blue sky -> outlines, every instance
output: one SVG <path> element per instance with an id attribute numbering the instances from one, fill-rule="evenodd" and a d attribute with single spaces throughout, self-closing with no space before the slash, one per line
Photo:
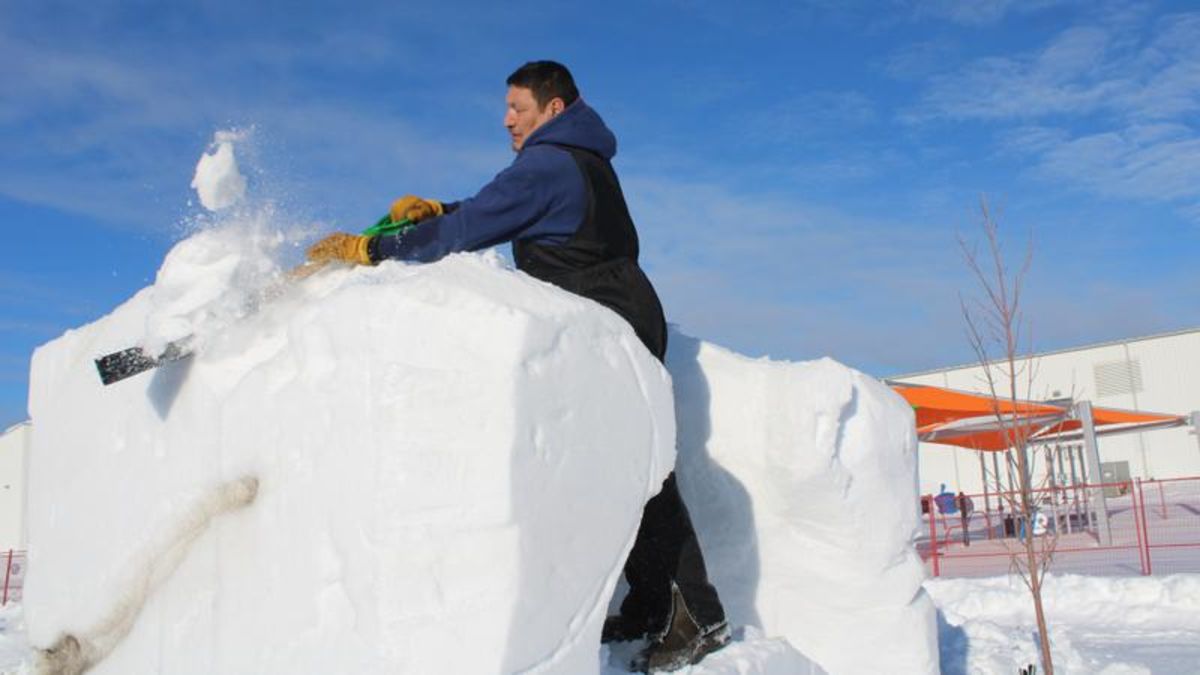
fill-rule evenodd
<path id="1" fill-rule="evenodd" d="M 1035 250 L 1026 306 L 1036 350 L 1200 326 L 1200 11 L 1193 3 L 1048 0 L 826 0 L 744 3 L 672 0 L 596 3 L 529 2 L 481 3 L 108 2 L 68 3 L 0 0 L 0 322 L 0 425 L 24 419 L 29 357 L 37 345 L 104 314 L 148 282 L 197 209 L 188 187 L 196 160 L 218 128 L 253 127 L 251 187 L 303 225 L 319 220 L 330 229 L 362 229 L 404 192 L 450 199 L 468 196 L 512 159 L 502 125 L 504 78 L 526 59 L 551 58 L 564 62 L 620 139 L 617 166 L 643 240 L 643 262 L 664 299 L 669 318 L 686 331 L 751 355 L 801 360 L 826 355 L 880 376 L 970 361 L 958 296 L 973 289 L 955 238 L 978 234 L 977 203 L 983 193 L 1000 213 L 1005 244 L 1017 254 L 1032 230 Z"/>

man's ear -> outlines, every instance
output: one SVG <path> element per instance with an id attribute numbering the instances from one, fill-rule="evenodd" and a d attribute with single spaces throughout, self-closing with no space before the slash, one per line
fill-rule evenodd
<path id="1" fill-rule="evenodd" d="M 561 98 L 555 97 L 549 103 L 552 116 L 556 116 L 565 110 L 565 104 Z"/>

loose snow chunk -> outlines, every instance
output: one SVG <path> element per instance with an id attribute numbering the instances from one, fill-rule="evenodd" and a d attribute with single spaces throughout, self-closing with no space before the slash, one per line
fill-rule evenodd
<path id="1" fill-rule="evenodd" d="M 657 491 L 675 459 L 670 379 L 623 320 L 605 309 L 472 254 L 427 265 L 330 270 L 302 282 L 220 331 L 193 358 L 102 388 L 90 359 L 139 341 L 154 294 L 142 293 L 108 316 L 43 346 L 34 355 L 30 401 L 33 429 L 29 466 L 29 569 L 23 601 L 30 643 L 45 648 L 64 633 L 97 640 L 112 617 L 134 615 L 131 631 L 89 673 L 109 673 L 597 673 L 599 635 L 608 602 L 637 529 L 643 503 Z M 241 502 L 213 499 L 245 476 L 257 478 L 257 494 L 234 488 Z"/>
<path id="2" fill-rule="evenodd" d="M 911 409 L 881 383 L 828 359 L 799 363 L 753 360 L 678 333 L 672 333 L 667 365 L 674 379 L 679 440 L 679 481 L 701 539 L 710 573 L 734 625 L 759 626 L 767 636 L 783 637 L 829 673 L 937 673 L 938 659 L 935 608 L 921 586 L 925 571 L 911 543 L 917 523 L 916 444 Z"/>
<path id="3" fill-rule="evenodd" d="M 187 341 L 189 349 L 198 348 L 209 336 L 252 311 L 269 287 L 279 283 L 282 274 L 275 260 L 275 252 L 284 241 L 280 232 L 267 227 L 264 213 L 235 219 L 222 226 L 204 230 L 176 244 L 166 256 L 150 292 L 152 305 L 146 315 L 144 336 L 139 342 L 149 355 L 159 356 L 170 342 Z"/>
<path id="4" fill-rule="evenodd" d="M 211 152 L 203 153 L 197 164 L 191 186 L 197 193 L 202 205 L 210 211 L 217 211 L 235 205 L 245 196 L 247 185 L 235 158 L 234 143 L 244 137 L 240 132 L 220 131 L 215 134 Z"/>

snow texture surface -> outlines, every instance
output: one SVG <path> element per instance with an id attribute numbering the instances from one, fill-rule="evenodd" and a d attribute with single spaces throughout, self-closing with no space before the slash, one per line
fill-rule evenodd
<path id="1" fill-rule="evenodd" d="M 680 484 L 700 536 L 712 576 L 734 625 L 756 626 L 769 636 L 783 637 L 828 672 L 840 674 L 893 672 L 934 673 L 938 670 L 935 609 L 921 585 L 926 573 L 910 542 L 918 522 L 914 425 L 910 407 L 880 382 L 828 359 L 799 363 L 754 360 L 677 333 L 672 335 L 667 364 L 675 385 Z"/>
<path id="2" fill-rule="evenodd" d="M 1185 574 L 1156 577 L 1110 578 L 1052 574 L 1045 579 L 1044 598 L 1056 673 L 1120 675 L 1190 675 L 1200 671 L 1200 575 Z M 927 581 L 925 585 L 940 609 L 941 659 L 943 675 L 1008 675 L 1029 664 L 1039 664 L 1033 609 L 1027 589 L 1019 579 L 1005 576 L 980 579 L 943 579 Z"/>
<path id="3" fill-rule="evenodd" d="M 189 350 L 201 349 L 209 337 L 252 312 L 273 293 L 280 291 L 286 281 L 276 262 L 284 237 L 268 227 L 267 212 L 241 217 L 231 223 L 203 230 L 182 241 L 171 249 L 159 270 L 154 285 L 146 291 L 149 295 L 141 346 L 149 354 L 157 356 L 172 342 L 184 342 Z"/>
<path id="4" fill-rule="evenodd" d="M 421 267 L 390 263 L 377 268 L 333 269 L 299 283 L 215 335 L 193 359 L 102 388 L 89 359 L 139 341 L 155 293 L 143 291 L 109 316 L 38 349 L 34 358 L 30 401 L 33 425 L 29 475 L 29 566 L 24 599 L 29 642 L 44 649 L 66 633 L 88 638 L 123 611 L 139 614 L 130 632 L 92 673 L 265 673 L 598 672 L 599 629 L 646 500 L 657 491 L 675 458 L 669 377 L 620 318 L 574 296 L 498 266 L 496 259 L 471 255 Z M 258 479 L 257 499 L 241 509 L 195 509 L 216 489 L 247 475 Z M 169 256 L 167 266 L 211 256 Z M 157 562 L 178 553 L 177 568 Z"/>

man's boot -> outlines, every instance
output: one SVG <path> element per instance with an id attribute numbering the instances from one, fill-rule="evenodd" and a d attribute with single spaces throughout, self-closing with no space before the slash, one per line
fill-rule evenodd
<path id="1" fill-rule="evenodd" d="M 678 586 L 672 583 L 672 610 L 666 629 L 658 636 L 633 660 L 631 667 L 635 672 L 652 673 L 675 671 L 685 666 L 697 663 L 707 655 L 724 647 L 730 640 L 730 631 L 725 621 L 710 627 L 700 627 L 687 608 Z"/>
<path id="2" fill-rule="evenodd" d="M 607 617 L 603 625 L 601 643 L 606 644 L 614 642 L 628 642 L 645 639 L 653 634 L 660 632 L 662 626 L 653 626 L 645 620 L 632 618 L 622 614 Z"/>

